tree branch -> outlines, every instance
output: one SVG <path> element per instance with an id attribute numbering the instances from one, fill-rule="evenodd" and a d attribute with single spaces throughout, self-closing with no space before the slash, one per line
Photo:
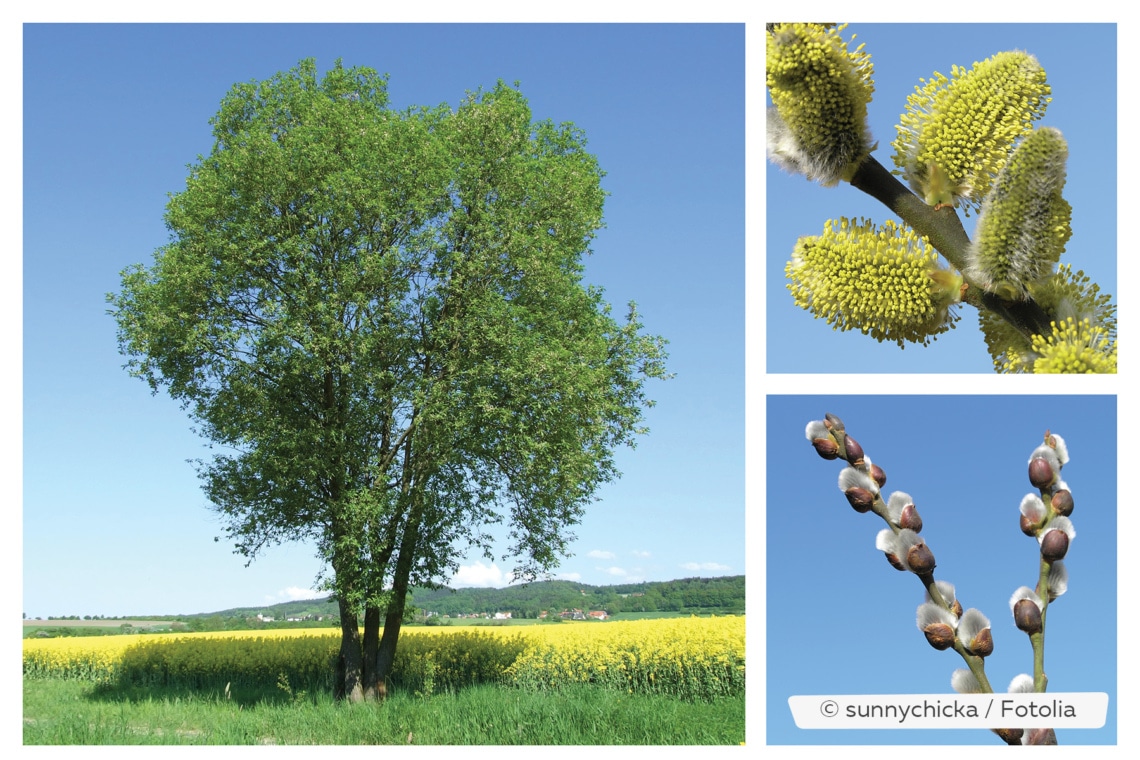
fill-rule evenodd
<path id="1" fill-rule="evenodd" d="M 970 281 L 966 273 L 967 252 L 971 242 L 958 216 L 950 206 L 935 210 L 907 188 L 871 155 L 855 171 L 851 185 L 880 201 L 913 229 L 926 237 L 932 246 L 963 274 L 969 286 L 963 300 L 977 308 L 991 311 L 999 315 L 1027 337 L 1050 333 L 1050 316 L 1033 300 L 1020 301 L 1006 300 L 983 290 L 978 283 Z"/>

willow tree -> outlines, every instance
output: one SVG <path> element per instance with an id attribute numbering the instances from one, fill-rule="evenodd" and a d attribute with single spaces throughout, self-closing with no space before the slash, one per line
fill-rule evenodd
<path id="1" fill-rule="evenodd" d="M 437 585 L 450 577 L 467 550 L 492 554 L 488 526 L 503 522 L 517 578 L 532 579 L 565 556 L 573 527 L 601 483 L 617 476 L 612 453 L 641 435 L 647 378 L 665 378 L 663 339 L 644 334 L 633 303 L 624 320 L 614 319 L 598 288 L 584 286 L 582 261 L 602 220 L 601 171 L 574 125 L 533 121 L 525 98 L 507 85 L 468 95 L 459 108 L 390 109 L 385 80 L 370 69 L 336 66 L 319 78 L 312 59 L 265 81 L 234 85 L 213 120 L 214 148 L 191 166 L 185 190 L 170 197 L 165 217 L 171 236 L 150 265 L 125 269 L 120 293 L 108 295 L 129 371 L 181 402 L 205 437 L 224 452 L 198 464 L 205 491 L 238 552 L 250 558 L 279 541 L 312 540 L 328 567 L 321 580 L 339 603 L 342 638 L 335 682 L 338 695 L 356 701 L 385 695 L 410 585 Z"/>

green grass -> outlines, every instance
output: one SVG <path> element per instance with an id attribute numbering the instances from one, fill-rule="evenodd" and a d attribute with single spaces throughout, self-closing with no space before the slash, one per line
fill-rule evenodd
<path id="1" fill-rule="evenodd" d="M 229 695 L 193 693 L 182 690 L 100 689 L 88 683 L 55 679 L 26 679 L 24 683 L 24 744 L 193 744 L 578 745 L 636 744 L 677 745 L 739 744 L 744 741 L 744 697 L 725 698 L 710 702 L 688 702 L 664 697 L 622 694 L 586 686 L 559 692 L 533 693 L 501 686 L 481 685 L 425 698 L 399 692 L 382 704 L 351 705 L 334 703 L 328 694 L 290 695 L 281 690 Z"/>

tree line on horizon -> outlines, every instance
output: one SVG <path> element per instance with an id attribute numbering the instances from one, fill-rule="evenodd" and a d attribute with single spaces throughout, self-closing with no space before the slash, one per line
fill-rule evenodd
<path id="1" fill-rule="evenodd" d="M 745 611 L 745 576 L 676 579 L 671 581 L 597 586 L 570 581 L 553 580 L 503 588 L 413 589 L 411 604 L 421 616 L 426 611 L 440 616 L 489 612 L 511 612 L 513 617 L 536 618 L 542 610 L 583 609 L 604 609 L 612 615 L 624 612 Z M 258 614 L 275 617 L 274 622 L 283 622 L 292 617 L 336 615 L 337 604 L 330 596 L 316 599 L 300 600 L 262 607 L 235 608 L 218 612 L 170 618 L 187 622 L 206 617 L 234 618 L 254 617 Z"/>
<path id="2" fill-rule="evenodd" d="M 408 622 L 424 622 L 434 619 L 474 614 L 510 613 L 513 619 L 537 619 L 543 610 L 555 615 L 564 610 L 604 610 L 610 615 L 660 612 L 714 614 L 743 614 L 745 610 L 745 575 L 705 578 L 694 577 L 668 581 L 598 586 L 563 580 L 553 580 L 503 588 L 413 589 L 409 607 L 413 610 Z M 337 602 L 329 596 L 315 599 L 299 600 L 261 607 L 244 607 L 206 613 L 168 615 L 86 616 L 82 619 L 105 620 L 111 629 L 121 620 L 170 622 L 172 631 L 240 630 L 255 627 L 287 627 L 334 626 L 339 624 Z M 50 636 L 107 635 L 106 628 L 52 628 Z M 75 616 L 49 616 L 44 622 L 81 619 Z M 259 615 L 272 621 L 259 620 Z M 148 632 L 140 628 L 133 632 Z"/>

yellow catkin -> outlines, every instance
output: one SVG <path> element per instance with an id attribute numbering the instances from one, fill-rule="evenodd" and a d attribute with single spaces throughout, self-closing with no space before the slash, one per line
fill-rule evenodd
<path id="1" fill-rule="evenodd" d="M 1032 351 L 1038 356 L 1033 363 L 1033 372 L 1037 374 L 1116 374 L 1117 358 L 1116 344 L 1104 329 L 1093 327 L 1087 319 L 1079 321 L 1070 318 L 1059 323 L 1051 323 L 1051 334 L 1047 336 L 1033 336 Z"/>
<path id="2" fill-rule="evenodd" d="M 860 45 L 852 51 L 840 35 L 845 27 L 832 28 L 826 24 L 777 24 L 767 38 L 766 82 L 778 117 L 769 121 L 769 139 L 769 152 L 774 161 L 792 171 L 799 172 L 828 186 L 849 178 L 870 152 L 872 142 L 867 125 L 867 109 L 873 90 L 871 61 Z"/>
<path id="3" fill-rule="evenodd" d="M 926 345 L 936 336 L 951 328 L 957 316 L 949 308 L 959 299 L 961 278 L 956 272 L 941 268 L 937 253 L 922 236 L 889 220 L 880 227 L 875 227 L 870 221 L 842 219 L 827 222 L 823 235 L 800 238 L 785 271 L 789 282 L 787 286 L 797 305 L 841 331 L 857 329 L 879 341 L 891 341 L 902 347 L 908 342 Z"/>
<path id="4" fill-rule="evenodd" d="M 989 191 L 993 180 L 1005 165 L 1014 142 L 1032 129 L 1032 122 L 1041 118 L 1051 97 L 1044 71 L 1035 57 L 1023 51 L 1007 51 L 976 63 L 969 69 L 953 65 L 950 78 L 936 72 L 908 97 L 906 113 L 902 114 L 894 143 L 894 162 L 914 190 L 931 205 L 961 205 L 967 211 L 978 206 Z"/>

